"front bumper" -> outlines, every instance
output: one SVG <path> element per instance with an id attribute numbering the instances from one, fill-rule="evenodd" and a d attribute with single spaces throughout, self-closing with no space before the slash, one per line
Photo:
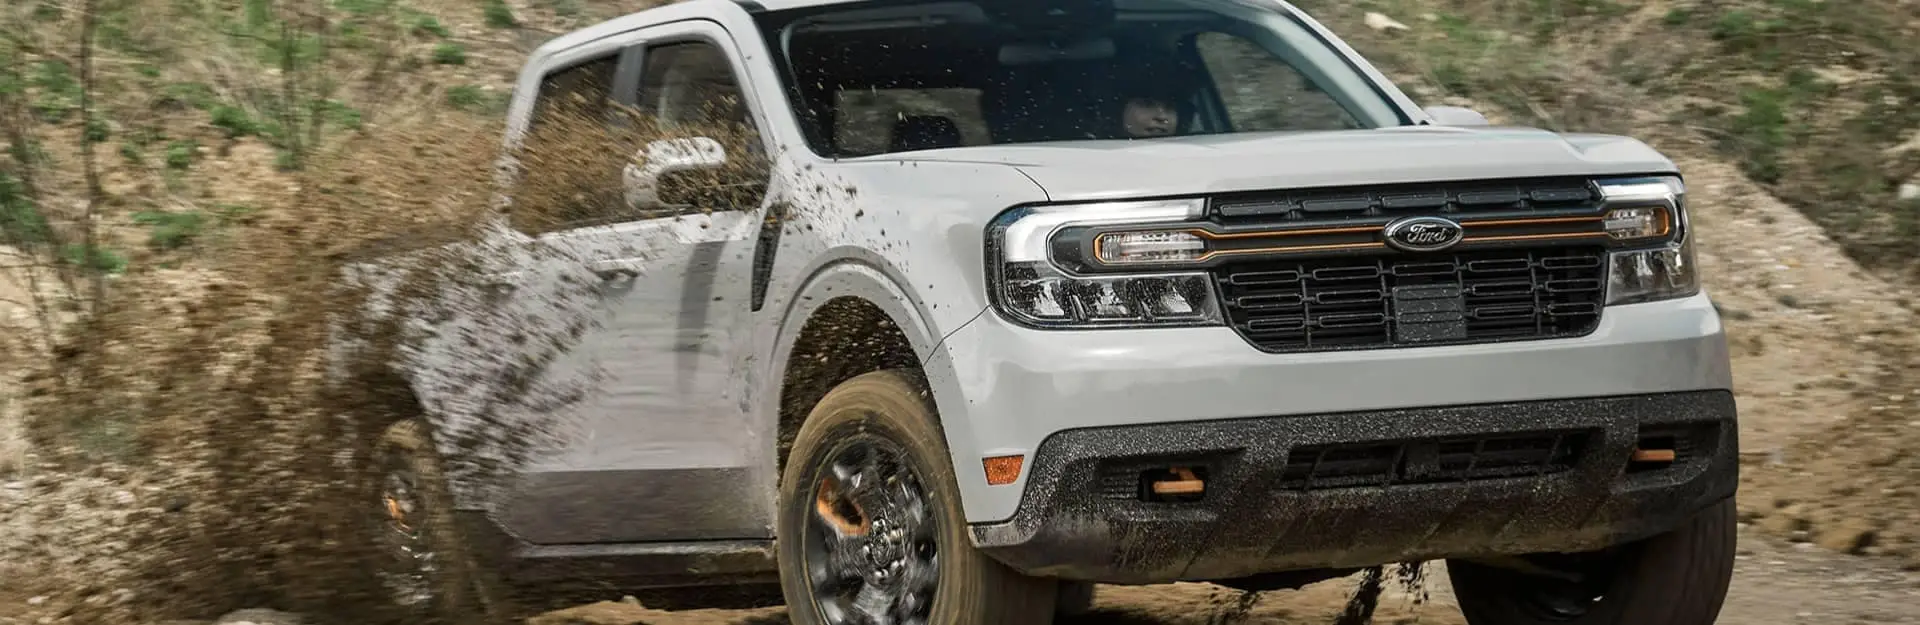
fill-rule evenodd
<path id="1" fill-rule="evenodd" d="M 1705 293 L 1690 298 L 1608 307 L 1595 331 L 1583 337 L 1503 343 L 1310 353 L 1271 354 L 1256 349 L 1230 327 L 1084 331 L 1040 331 L 1015 327 L 989 310 L 945 338 L 926 364 L 969 523 L 998 523 L 1010 520 L 1021 505 L 1026 482 L 1042 443 L 1058 433 L 1080 429 L 1274 417 L 1398 411 L 1422 408 L 1733 389 L 1722 322 Z M 983 469 L 982 458 L 1025 455 L 1027 469 L 1011 484 L 989 485 Z"/>
<path id="2" fill-rule="evenodd" d="M 1710 391 L 1078 429 L 1051 435 L 1035 456 L 1021 505 L 1010 521 L 972 526 L 974 542 L 998 560 L 1028 574 L 1114 583 L 1228 579 L 1276 571 L 1357 567 L 1416 560 L 1595 549 L 1664 532 L 1735 492 L 1738 480 L 1736 410 L 1730 391 Z M 1169 465 L 1205 466 L 1208 482 L 1205 497 L 1191 503 L 1143 502 L 1137 488 L 1141 469 Z M 1679 454 L 1673 465 L 1629 469 L 1629 457 L 1643 437 L 1673 443 Z"/>

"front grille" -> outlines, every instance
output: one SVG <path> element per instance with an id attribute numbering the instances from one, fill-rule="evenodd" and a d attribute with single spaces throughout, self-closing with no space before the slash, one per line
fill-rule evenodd
<path id="1" fill-rule="evenodd" d="M 1307 189 L 1223 194 L 1210 198 L 1210 215 L 1225 225 L 1273 225 L 1307 223 L 1332 225 L 1347 221 L 1418 214 L 1444 214 L 1457 217 L 1489 213 L 1522 214 L 1549 211 L 1576 211 L 1598 209 L 1601 199 L 1598 189 L 1586 178 L 1536 178 L 1438 183 L 1417 183 L 1358 188 Z"/>
<path id="2" fill-rule="evenodd" d="M 1273 353 L 1475 343 L 1582 336 L 1595 330 L 1604 302 L 1606 279 L 1602 247 L 1557 247 L 1482 251 L 1451 254 L 1373 256 L 1233 263 L 1215 269 L 1224 311 L 1235 328 L 1256 347 Z"/>
<path id="3" fill-rule="evenodd" d="M 1305 446 L 1291 449 L 1280 483 L 1281 489 L 1302 491 L 1375 486 L 1455 482 L 1547 475 L 1570 470 L 1578 461 L 1590 437 L 1588 432 L 1570 431 L 1347 444 Z"/>

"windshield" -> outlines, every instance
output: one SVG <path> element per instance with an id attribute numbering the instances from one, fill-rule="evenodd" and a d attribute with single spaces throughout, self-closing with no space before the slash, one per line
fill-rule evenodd
<path id="1" fill-rule="evenodd" d="M 1144 140 L 1179 135 L 1356 129 L 1408 124 L 1406 116 L 1332 46 L 1280 8 L 1239 0 L 978 0 L 946 2 L 879 0 L 766 13 L 760 20 L 812 149 L 823 156 L 848 157 L 961 146 L 1084 140 Z"/>

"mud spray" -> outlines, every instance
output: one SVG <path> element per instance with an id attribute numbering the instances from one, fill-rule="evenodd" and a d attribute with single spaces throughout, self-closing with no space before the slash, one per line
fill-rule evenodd
<path id="1" fill-rule="evenodd" d="M 1233 602 L 1220 611 L 1215 613 L 1213 617 L 1209 619 L 1208 625 L 1229 625 L 1245 622 L 1263 594 L 1261 591 L 1242 591 Z"/>
<path id="2" fill-rule="evenodd" d="M 1373 567 L 1363 571 L 1353 591 L 1334 625 L 1370 625 L 1389 577 L 1386 567 Z M 1422 605 L 1428 601 L 1429 596 L 1425 587 L 1425 567 L 1423 562 L 1412 562 L 1395 565 L 1391 574 L 1391 581 L 1396 584 L 1410 597 L 1413 605 Z M 1233 625 L 1247 622 L 1264 592 L 1258 591 L 1242 591 L 1210 617 L 1207 625 Z"/>
<path id="3" fill-rule="evenodd" d="M 1364 571 L 1335 625 L 1371 625 L 1388 576 L 1384 567 L 1373 567 Z M 1413 600 L 1416 605 L 1425 603 L 1428 596 L 1424 586 L 1424 563 L 1414 562 L 1395 565 L 1392 578 Z"/>
<path id="4" fill-rule="evenodd" d="M 487 278 L 516 256 L 531 266 L 585 266 L 565 248 L 511 245 L 485 227 L 489 211 L 504 207 L 514 228 L 536 232 L 620 200 L 604 192 L 643 136 L 608 132 L 602 118 L 554 110 L 516 155 L 521 171 L 508 205 L 498 193 L 500 124 L 455 118 L 389 119 L 380 133 L 351 136 L 288 177 L 282 194 L 257 198 L 258 218 L 233 232 L 231 247 L 209 251 L 192 271 L 130 276 L 116 285 L 98 315 L 73 328 L 57 359 L 33 375 L 36 444 L 47 450 L 73 449 L 76 425 L 111 418 L 133 430 L 130 458 L 167 491 L 164 516 L 135 527 L 126 579 L 88 580 L 57 600 L 81 607 L 67 615 L 74 623 L 123 623 L 206 618 L 241 608 L 269 606 L 307 614 L 314 623 L 420 623 L 389 606 L 387 591 L 366 574 L 392 555 L 380 551 L 372 447 L 389 425 L 403 419 L 429 420 L 449 475 L 484 492 L 515 478 L 520 468 L 567 435 L 565 415 L 598 374 L 591 365 L 556 376 L 552 364 L 594 324 L 595 284 L 562 277 L 502 298 Z M 427 381 L 399 375 L 425 359 L 449 364 Z M 138 603 L 98 600 L 115 587 L 138 593 Z M 88 458 L 62 452 L 75 465 Z"/>

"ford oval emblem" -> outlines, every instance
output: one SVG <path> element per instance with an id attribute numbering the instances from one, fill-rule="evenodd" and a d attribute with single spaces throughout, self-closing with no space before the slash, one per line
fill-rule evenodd
<path id="1" fill-rule="evenodd" d="M 1445 250 L 1459 244 L 1464 239 L 1464 229 L 1459 223 L 1445 217 L 1429 216 L 1415 216 L 1396 220 L 1384 226 L 1384 238 L 1387 245 L 1403 251 L 1414 252 L 1435 252 Z"/>

